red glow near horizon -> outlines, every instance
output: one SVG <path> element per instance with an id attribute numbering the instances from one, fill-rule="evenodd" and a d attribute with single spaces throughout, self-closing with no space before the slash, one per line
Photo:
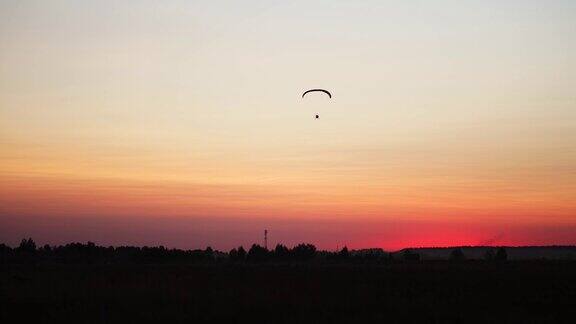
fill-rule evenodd
<path id="1" fill-rule="evenodd" d="M 304 242 L 315 244 L 319 249 L 333 250 L 347 246 L 352 249 L 369 248 L 381 248 L 392 251 L 410 247 L 438 247 L 487 245 L 494 246 L 507 245 L 511 246 L 532 245 L 575 245 L 576 226 L 506 225 L 489 225 L 476 223 L 420 221 L 387 221 L 313 220 L 265 219 L 260 218 L 180 217 L 142 217 L 137 220 L 123 217 L 82 216 L 84 217 L 23 215 L 16 217 L 8 217 L 4 214 L 0 219 L 0 225 L 7 243 L 15 245 L 24 237 L 32 237 L 40 244 L 65 244 L 71 242 L 81 242 L 92 241 L 102 245 L 119 245 L 154 246 L 161 245 L 186 249 L 210 246 L 217 249 L 226 250 L 242 245 L 248 247 L 255 243 L 262 244 L 262 234 L 264 229 L 269 230 L 269 247 L 279 243 L 291 246 Z"/>

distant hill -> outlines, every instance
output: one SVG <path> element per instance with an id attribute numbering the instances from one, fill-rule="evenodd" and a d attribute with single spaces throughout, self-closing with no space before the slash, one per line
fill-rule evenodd
<path id="1" fill-rule="evenodd" d="M 507 246 L 503 246 L 507 252 L 508 260 L 525 260 L 538 259 L 561 260 L 576 260 L 576 246 L 525 246 L 521 247 Z M 403 249 L 393 254 L 400 256 L 407 250 L 420 254 L 421 259 L 426 260 L 444 260 L 449 259 L 451 252 L 455 249 L 461 249 L 466 259 L 484 259 L 486 253 L 490 250 L 496 251 L 500 247 L 484 246 L 460 246 L 456 247 L 443 247 L 421 248 L 413 248 Z"/>

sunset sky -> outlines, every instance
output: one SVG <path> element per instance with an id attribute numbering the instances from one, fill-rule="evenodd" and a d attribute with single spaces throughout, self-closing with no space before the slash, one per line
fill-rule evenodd
<path id="1" fill-rule="evenodd" d="M 411 246 L 576 244 L 576 1 L 488 0 L 464 1 L 102 1 L 39 1 L 5 0 L 0 2 L 0 242 L 16 245 L 22 237 L 32 237 L 41 245 L 91 241 L 105 245 L 164 245 L 170 247 L 228 249 L 262 242 L 263 229 L 269 229 L 271 245 L 309 242 L 326 249 L 375 247 L 398 249 Z M 331 90 L 333 99 L 317 93 L 301 99 L 303 90 L 320 87 Z"/>

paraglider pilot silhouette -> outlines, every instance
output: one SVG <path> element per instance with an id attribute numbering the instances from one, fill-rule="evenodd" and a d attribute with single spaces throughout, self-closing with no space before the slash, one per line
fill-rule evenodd
<path id="1" fill-rule="evenodd" d="M 306 91 L 302 94 L 302 98 L 304 98 L 306 94 L 313 92 L 321 92 L 326 94 L 330 97 L 328 98 L 332 98 L 332 96 L 330 92 L 326 90 L 322 89 L 311 89 Z M 315 114 L 315 119 L 319 119 L 319 114 Z"/>

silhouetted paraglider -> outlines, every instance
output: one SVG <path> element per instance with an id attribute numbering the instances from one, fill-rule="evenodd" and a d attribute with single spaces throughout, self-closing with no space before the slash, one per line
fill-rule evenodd
<path id="1" fill-rule="evenodd" d="M 332 96 L 330 92 L 324 89 L 311 89 L 306 91 L 302 94 L 302 98 L 304 98 L 306 94 L 313 92 L 321 92 L 327 94 L 329 98 L 332 98 Z M 319 115 L 317 113 L 315 116 L 315 119 L 319 119 Z"/>
<path id="2" fill-rule="evenodd" d="M 302 94 L 302 98 L 304 98 L 305 95 L 312 92 L 322 92 L 326 94 L 331 98 L 332 98 L 332 96 L 330 92 L 326 90 L 322 89 L 311 89 L 306 91 Z"/>

